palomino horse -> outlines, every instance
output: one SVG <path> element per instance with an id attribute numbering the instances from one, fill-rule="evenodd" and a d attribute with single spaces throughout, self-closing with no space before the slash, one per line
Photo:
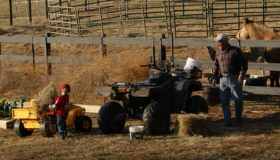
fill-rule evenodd
<path id="1" fill-rule="evenodd" d="M 237 34 L 236 38 L 241 39 L 261 40 L 280 40 L 280 32 L 277 31 L 271 28 L 256 23 L 255 24 L 253 20 L 249 20 L 248 18 L 245 18 L 243 22 L 242 27 Z M 275 48 L 267 47 L 265 50 L 264 58 L 266 62 L 271 63 L 280 63 L 280 48 Z M 276 84 L 276 87 L 279 87 L 279 71 L 270 71 L 270 86 L 273 87 L 274 87 L 274 80 Z"/>

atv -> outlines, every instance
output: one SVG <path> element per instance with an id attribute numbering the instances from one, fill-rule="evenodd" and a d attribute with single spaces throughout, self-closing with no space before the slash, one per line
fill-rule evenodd
<path id="1" fill-rule="evenodd" d="M 202 70 L 197 69 L 198 65 L 186 70 L 182 69 L 176 69 L 174 64 L 173 33 L 171 33 L 171 60 L 166 60 L 165 55 L 159 63 L 160 67 L 159 68 L 155 58 L 155 48 L 154 37 L 153 40 L 153 57 L 150 57 L 150 63 L 147 65 L 142 65 L 141 67 L 150 67 L 150 76 L 145 82 L 114 82 L 111 84 L 105 84 L 98 88 L 97 94 L 106 97 L 110 97 L 111 100 L 104 103 L 99 110 L 97 119 L 99 127 L 104 134 L 120 133 L 123 129 L 127 118 L 138 119 L 142 120 L 144 128 L 144 132 L 149 135 L 158 135 L 166 133 L 169 131 L 170 121 L 170 113 L 181 113 L 181 111 L 188 113 L 197 113 L 201 112 L 208 113 L 208 106 L 204 98 L 198 95 L 192 96 L 192 92 L 204 90 L 201 82 L 195 80 L 202 77 Z"/>
<path id="2" fill-rule="evenodd" d="M 149 135 L 157 135 L 166 133 L 169 131 L 170 121 L 170 113 L 179 113 L 183 111 L 187 113 L 197 113 L 201 112 L 208 113 L 208 106 L 204 98 L 198 95 L 192 96 L 192 92 L 203 90 L 201 82 L 194 80 L 202 77 L 202 71 L 195 67 L 191 70 L 175 69 L 172 61 L 165 61 L 163 66 L 158 68 L 155 62 L 146 65 L 142 65 L 142 67 L 148 66 L 150 68 L 150 76 L 145 82 L 114 82 L 111 84 L 105 84 L 98 88 L 97 94 L 106 97 L 110 97 L 111 101 L 105 102 L 101 107 L 98 113 L 98 118 L 97 118 L 99 127 L 104 134 L 120 133 L 123 129 L 127 118 L 138 119 L 142 120 L 144 128 L 144 132 Z"/>

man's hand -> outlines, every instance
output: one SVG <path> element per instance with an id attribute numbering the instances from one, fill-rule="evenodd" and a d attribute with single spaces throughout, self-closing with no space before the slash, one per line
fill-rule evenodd
<path id="1" fill-rule="evenodd" d="M 244 76 L 242 75 L 244 74 L 239 74 L 238 81 L 239 83 L 243 83 Z"/>
<path id="2" fill-rule="evenodd" d="M 216 86 L 216 79 L 214 77 L 212 80 L 212 85 L 215 86 Z"/>

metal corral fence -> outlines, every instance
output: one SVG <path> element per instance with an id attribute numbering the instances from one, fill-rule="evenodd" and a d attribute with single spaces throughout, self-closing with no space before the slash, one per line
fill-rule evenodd
<path id="1" fill-rule="evenodd" d="M 124 36 L 133 37 L 137 35 L 147 37 L 153 35 L 150 33 L 168 33 L 168 27 L 167 20 L 166 11 L 164 3 L 160 2 L 141 3 L 123 4 L 108 5 L 102 6 L 73 7 L 69 7 L 69 3 L 66 1 L 59 4 L 49 6 L 49 14 L 50 30 L 51 36 L 61 35 L 68 36 L 88 37 L 95 36 L 99 36 L 104 33 L 107 35 L 120 35 Z M 151 10 L 152 6 L 157 6 L 157 10 Z M 151 8 L 147 11 L 145 7 Z"/>
<path id="2" fill-rule="evenodd" d="M 24 17 L 29 18 L 29 1 L 27 0 L 13 0 L 14 4 L 14 13 L 16 18 L 19 17 Z M 46 9 L 45 4 L 46 6 L 46 0 L 32 0 L 31 2 L 33 7 L 32 10 L 32 16 L 45 16 L 46 14 Z M 47 3 L 50 5 L 54 3 L 57 3 L 58 0 L 47 0 Z"/>
<path id="3" fill-rule="evenodd" d="M 60 3 L 62 1 L 60 0 L 30 0 L 32 9 L 31 9 L 33 18 L 34 17 L 37 17 L 46 16 L 46 5 L 52 5 L 56 3 Z M 20 17 L 25 18 L 23 17 L 29 18 L 29 0 L 12 0 L 13 4 L 12 6 L 13 8 L 13 15 L 15 18 L 19 18 Z M 68 1 L 70 5 L 70 6 L 77 7 L 95 5 L 102 5 L 109 4 L 114 0 L 70 0 Z M 7 6 L 0 9 L 5 12 L 1 13 L 4 14 L 6 13 L 6 17 L 9 17 L 8 6 L 7 4 Z M 6 12 L 4 10 L 6 7 L 7 11 Z M 8 0 L 6 0 L 6 4 Z"/>
<path id="4" fill-rule="evenodd" d="M 222 32 L 229 35 L 235 35 L 240 28 L 240 24 L 243 17 L 253 18 L 257 22 L 276 29 L 280 29 L 280 4 L 279 0 L 184 0 L 180 1 L 176 0 L 120 0 L 69 0 L 64 2 L 60 0 L 32 0 L 32 16 L 45 16 L 45 12 L 44 3 L 49 5 L 49 19 L 51 27 L 52 36 L 73 36 L 80 37 L 99 36 L 104 33 L 109 36 L 136 37 L 155 37 L 163 33 L 169 35 L 172 31 L 176 38 L 204 38 L 213 37 Z M 28 8 L 27 4 L 29 0 L 14 0 L 14 5 L 13 10 L 16 10 L 13 17 L 28 17 Z"/>
<path id="5" fill-rule="evenodd" d="M 172 5 L 172 15 L 170 15 L 170 20 L 172 17 L 173 21 L 173 25 L 171 22 L 170 29 L 171 33 L 173 27 L 175 38 L 207 38 L 208 36 L 208 28 L 207 15 L 208 17 L 207 11 L 208 11 L 207 7 L 207 3 L 204 1 L 180 1 L 178 2 L 174 2 Z"/>
<path id="6" fill-rule="evenodd" d="M 44 17 L 48 18 L 48 6 L 57 3 L 61 3 L 62 0 L 0 0 L 0 11 L 1 9 L 0 16 L 1 26 L 4 26 L 8 24 L 7 21 L 10 20 L 10 25 L 17 24 L 21 25 L 27 22 L 28 19 L 31 24 L 33 18 L 36 17 Z M 89 6 L 104 5 L 120 3 L 119 1 L 109 0 L 68 0 L 69 4 L 74 7 Z M 15 21 L 15 23 L 12 22 Z"/>
<path id="7" fill-rule="evenodd" d="M 222 32 L 231 36 L 235 35 L 240 28 L 240 24 L 243 17 L 254 18 L 256 22 L 275 28 L 279 28 L 280 14 L 280 2 L 273 0 L 233 0 L 229 1 L 225 0 L 191 0 L 177 1 L 165 0 L 161 2 L 149 1 L 146 0 L 141 3 L 130 3 L 126 1 L 120 1 L 121 4 L 102 5 L 94 6 L 95 4 L 85 3 L 78 6 L 72 6 L 69 2 L 67 6 L 59 4 L 49 6 L 49 17 L 52 36 L 58 35 L 83 37 L 94 36 L 100 36 L 101 34 L 112 35 L 118 35 L 132 37 L 153 37 L 163 33 L 169 35 L 172 31 L 176 38 L 206 38 L 215 36 Z M 58 13 L 58 10 L 64 10 L 65 12 Z"/>
<path id="8" fill-rule="evenodd" d="M 46 5 L 51 5 L 55 3 L 58 3 L 59 0 L 30 0 L 31 4 L 29 6 L 29 0 L 4 0 L 0 1 L 0 8 L 1 12 L 0 15 L 0 19 L 9 19 L 10 15 L 10 10 L 9 12 L 10 7 L 11 7 L 12 17 L 22 19 L 20 18 L 24 18 L 28 19 L 30 15 L 29 11 L 30 12 L 29 8 L 31 5 L 31 15 L 34 17 L 39 17 L 43 16 L 46 17 Z M 8 6 L 10 5 L 9 2 L 11 2 L 11 6 Z"/>

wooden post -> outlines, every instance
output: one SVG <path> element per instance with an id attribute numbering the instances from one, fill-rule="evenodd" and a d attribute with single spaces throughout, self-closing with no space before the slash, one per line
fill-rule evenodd
<path id="1" fill-rule="evenodd" d="M 85 10 L 86 11 L 87 11 L 87 7 L 88 5 L 87 0 L 84 0 Z"/>
<path id="2" fill-rule="evenodd" d="M 1 58 L 0 61 L 0 78 L 2 75 L 2 71 Z M 0 43 L 0 57 L 1 55 L 1 41 Z"/>
<path id="3" fill-rule="evenodd" d="M 51 44 L 47 42 L 47 39 L 50 35 L 50 33 L 46 33 L 45 35 L 44 46 L 44 55 L 46 58 L 46 63 L 48 66 L 48 58 L 49 54 L 51 51 L 51 45 L 50 47 Z"/>
<path id="4" fill-rule="evenodd" d="M 34 74 L 35 76 L 35 53 L 34 46 L 33 35 L 32 37 L 32 44 L 31 42 L 32 46 L 31 44 L 32 49 L 33 63 Z"/>
<path id="5" fill-rule="evenodd" d="M 102 33 L 100 40 L 100 45 L 99 43 L 100 47 L 99 45 L 100 51 L 100 57 L 102 58 L 106 57 L 106 51 L 107 53 L 106 46 L 103 42 L 103 38 L 107 37 L 106 36 L 106 34 Z"/>
<path id="6" fill-rule="evenodd" d="M 49 56 L 49 53 L 51 53 L 51 43 L 48 43 L 47 40 L 49 36 L 50 38 L 50 33 L 46 33 L 45 35 L 44 48 L 44 54 L 45 56 Z"/>
<path id="7" fill-rule="evenodd" d="M 146 1 L 145 7 L 146 9 L 146 19 L 148 17 L 147 14 L 147 8 L 148 8 L 147 4 L 147 0 Z"/>
<path id="8" fill-rule="evenodd" d="M 160 36 L 160 40 L 158 46 L 158 55 L 159 57 L 158 58 L 160 62 L 164 60 L 166 60 L 166 46 L 162 46 L 162 39 L 166 38 L 165 37 L 165 34 L 161 34 Z"/>
<path id="9" fill-rule="evenodd" d="M 46 72 L 48 76 L 48 80 L 50 83 L 50 77 L 52 73 L 52 67 L 51 63 L 48 62 L 48 56 L 50 55 L 51 49 L 51 44 L 47 42 L 48 37 L 50 37 L 50 33 L 46 33 L 45 35 L 44 46 L 44 53 L 46 60 L 46 64 L 47 68 Z"/>
<path id="10" fill-rule="evenodd" d="M 32 23 L 32 15 L 31 10 L 32 12 L 31 7 L 31 0 L 28 0 L 29 6 L 29 22 Z"/>
<path id="11" fill-rule="evenodd" d="M 12 0 L 9 0 L 9 4 L 10 14 L 10 26 L 14 25 L 13 24 L 13 20 L 12 9 Z"/>
<path id="12" fill-rule="evenodd" d="M 61 0 L 59 0 L 59 7 L 60 5 L 61 7 Z M 62 8 L 60 7 L 60 13 L 62 14 Z"/>
<path id="13" fill-rule="evenodd" d="M 46 15 L 47 20 L 48 18 L 48 0 L 45 0 L 45 5 Z"/>

